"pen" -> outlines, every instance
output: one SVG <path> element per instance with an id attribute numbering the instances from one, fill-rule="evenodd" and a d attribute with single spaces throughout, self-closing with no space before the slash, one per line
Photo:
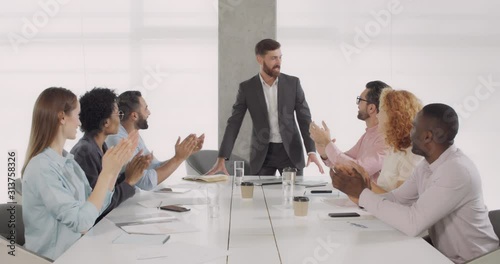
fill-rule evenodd
<path id="1" fill-rule="evenodd" d="M 367 226 L 360 224 L 351 222 L 347 222 L 351 224 L 350 225 L 362 228 L 369 228 Z"/>

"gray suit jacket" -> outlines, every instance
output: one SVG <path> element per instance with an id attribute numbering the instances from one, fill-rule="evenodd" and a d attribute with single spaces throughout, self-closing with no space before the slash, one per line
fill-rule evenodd
<path id="1" fill-rule="evenodd" d="M 233 106 L 231 117 L 228 119 L 226 128 L 219 152 L 219 157 L 229 158 L 246 112 L 248 110 L 252 119 L 253 127 L 252 131 L 250 161 L 250 174 L 254 175 L 260 170 L 263 164 L 268 150 L 270 133 L 270 128 L 266 101 L 259 75 L 257 75 L 246 81 L 240 84 L 235 104 Z M 304 154 L 301 139 L 301 134 L 307 152 L 315 152 L 315 144 L 309 135 L 309 125 L 311 121 L 311 114 L 298 78 L 281 73 L 279 76 L 278 87 L 278 113 L 279 127 L 284 147 L 291 161 L 297 168 L 302 169 L 305 165 Z M 300 133 L 297 125 L 297 121 L 300 128 Z M 295 115 L 298 117 L 296 122 Z"/>

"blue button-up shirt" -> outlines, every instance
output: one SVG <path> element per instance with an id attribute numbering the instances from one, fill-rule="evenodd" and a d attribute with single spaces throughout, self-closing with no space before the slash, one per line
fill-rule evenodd
<path id="1" fill-rule="evenodd" d="M 92 203 L 87 201 L 92 191 L 84 172 L 73 158 L 73 155 L 63 151 L 63 157 L 49 147 L 44 150 L 30 160 L 23 175 L 23 218 L 25 229 L 26 248 L 51 259 L 57 258 L 80 238 L 82 234 L 91 228 L 99 215 L 110 203 L 112 192 L 108 192 L 100 213 Z"/>
<path id="2" fill-rule="evenodd" d="M 158 177 L 157 173 L 155 169 L 159 167 L 162 163 L 156 159 L 154 157 L 149 167 L 144 171 L 143 176 L 137 183 L 135 186 L 141 189 L 146 190 L 150 190 L 154 188 L 158 185 Z M 125 128 L 121 125 L 120 125 L 118 133 L 113 135 L 108 135 L 105 141 L 109 148 L 116 145 L 120 142 L 120 140 L 128 137 L 128 134 Z M 150 153 L 150 152 L 142 138 L 143 137 L 139 137 L 138 145 L 134 153 L 135 156 L 142 149 L 142 155 L 146 155 Z M 125 165 L 122 170 L 123 172 L 125 169 Z"/>

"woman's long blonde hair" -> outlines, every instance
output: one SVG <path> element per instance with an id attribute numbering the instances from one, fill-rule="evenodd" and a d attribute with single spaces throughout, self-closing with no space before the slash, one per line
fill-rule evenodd
<path id="1" fill-rule="evenodd" d="M 36 101 L 33 109 L 32 122 L 29 142 L 25 161 L 21 173 L 24 174 L 24 171 L 27 165 L 32 158 L 40 153 L 53 142 L 57 135 L 60 120 L 63 113 L 68 114 L 77 107 L 77 96 L 69 90 L 64 88 L 55 87 L 51 87 L 44 90 L 39 96 Z"/>
<path id="2" fill-rule="evenodd" d="M 422 109 L 422 105 L 419 99 L 411 92 L 403 90 L 384 89 L 381 95 L 380 106 L 381 111 L 385 111 L 387 116 L 387 120 L 385 124 L 383 124 L 383 132 L 386 143 L 396 151 L 403 151 L 411 146 L 410 132 L 413 126 L 412 123 L 418 112 Z"/>

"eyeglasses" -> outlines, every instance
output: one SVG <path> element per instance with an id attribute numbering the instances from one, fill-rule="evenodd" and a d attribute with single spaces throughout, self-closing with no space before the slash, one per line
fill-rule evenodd
<path id="1" fill-rule="evenodd" d="M 356 100 L 356 104 L 358 104 L 362 101 L 364 101 L 368 103 L 372 103 L 371 102 L 365 99 L 364 99 L 359 96 L 357 96 Z"/>
<path id="2" fill-rule="evenodd" d="M 124 112 L 120 110 L 120 111 L 117 112 L 119 113 L 113 113 L 113 115 L 118 115 L 120 120 L 122 120 L 124 116 Z"/>

